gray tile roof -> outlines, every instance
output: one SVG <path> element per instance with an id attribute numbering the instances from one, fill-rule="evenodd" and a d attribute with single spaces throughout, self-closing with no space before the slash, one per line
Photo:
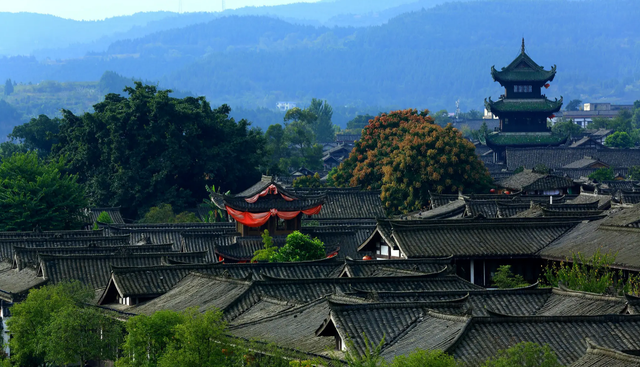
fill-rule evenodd
<path id="1" fill-rule="evenodd" d="M 596 159 L 594 159 L 590 157 L 584 157 L 584 158 L 577 160 L 566 165 L 561 168 L 578 169 L 589 168 L 589 166 L 593 164 L 598 163 L 607 165 L 602 162 Z"/>
<path id="2" fill-rule="evenodd" d="M 518 256 L 533 256 L 563 234 L 577 225 L 577 221 L 558 221 L 526 219 L 496 219 L 470 220 L 463 219 L 452 221 L 397 221 L 391 222 L 393 230 L 392 234 L 393 242 L 407 258 L 434 257 L 444 257 L 448 256 L 465 257 Z"/>
<path id="3" fill-rule="evenodd" d="M 57 238 L 55 237 L 43 238 L 24 238 L 0 239 L 0 255 L 2 260 L 7 260 L 12 261 L 14 256 L 13 249 L 15 246 L 20 247 L 78 247 L 95 245 L 100 246 L 124 246 L 129 244 L 128 236 L 115 236 L 103 237 L 88 236 L 84 237 Z"/>
<path id="4" fill-rule="evenodd" d="M 395 270 L 402 270 L 425 274 L 437 273 L 446 270 L 451 263 L 451 258 L 445 258 L 441 259 L 412 259 L 390 260 L 379 261 L 373 260 L 368 261 L 362 260 L 345 260 L 344 276 L 355 277 L 379 277 L 382 273 L 387 272 L 392 269 Z"/>
<path id="5" fill-rule="evenodd" d="M 40 254 L 40 267 L 38 271 L 47 279 L 54 284 L 64 281 L 71 280 L 78 280 L 96 289 L 105 288 L 109 281 L 111 272 L 111 266 L 143 266 L 160 265 L 164 263 L 168 260 L 193 263 L 203 261 L 205 253 L 179 253 L 173 252 L 169 253 L 137 254 L 124 256 L 110 255 L 48 255 Z"/>
<path id="6" fill-rule="evenodd" d="M 570 365 L 569 367 L 640 367 L 640 356 L 625 353 L 615 350 L 598 346 L 594 344 L 591 340 L 587 339 L 587 343 L 588 347 L 585 354 L 579 359 Z"/>
<path id="7" fill-rule="evenodd" d="M 351 188 L 338 189 L 340 188 L 329 188 L 327 189 L 322 189 L 304 190 L 298 189 L 294 192 L 309 195 L 317 195 L 321 194 L 326 196 L 322 209 L 319 214 L 312 216 L 311 219 L 319 220 L 322 219 L 373 219 L 385 217 L 383 206 L 380 197 L 381 192 L 377 190 L 368 191 Z"/>
<path id="8" fill-rule="evenodd" d="M 621 314 L 626 313 L 627 305 L 627 300 L 623 297 L 613 297 L 584 292 L 573 291 L 554 288 L 551 295 L 543 307 L 536 312 L 537 315 L 544 316 L 572 316 L 576 315 L 593 316 L 611 314 Z"/>
<path id="9" fill-rule="evenodd" d="M 9 239 L 32 238 L 67 238 L 90 237 L 101 237 L 105 236 L 105 230 L 74 230 L 72 231 L 40 231 L 20 232 L 12 231 L 4 232 L 0 232 L 0 239 Z"/>
<path id="10" fill-rule="evenodd" d="M 415 219 L 449 219 L 458 218 L 462 217 L 466 208 L 464 200 L 455 200 L 442 205 L 432 209 L 415 212 L 400 216 L 401 219 L 406 219 L 410 220 Z"/>
<path id="11" fill-rule="evenodd" d="M 131 254 L 158 253 L 171 252 L 172 244 L 161 244 L 159 245 L 139 245 L 133 246 L 129 245 L 123 246 L 88 246 L 66 247 L 26 247 L 14 246 L 14 267 L 21 269 L 28 266 L 36 267 L 38 263 L 38 254 L 53 255 L 113 255 L 118 254 L 122 255 Z"/>
<path id="12" fill-rule="evenodd" d="M 229 332 L 234 336 L 250 340 L 255 339 L 272 343 L 282 347 L 317 354 L 321 354 L 335 346 L 335 340 L 330 337 L 321 337 L 315 336 L 315 331 L 329 314 L 330 310 L 328 301 L 324 299 L 319 299 L 304 305 L 260 320 L 239 325 L 230 325 Z"/>
<path id="13" fill-rule="evenodd" d="M 215 255 L 215 251 L 216 247 L 220 247 L 229 246 L 236 242 L 236 240 L 240 235 L 240 233 L 228 231 L 229 232 L 195 232 L 192 231 L 188 232 L 181 232 L 181 237 L 182 251 L 192 252 L 195 251 L 204 251 L 207 253 L 206 260 L 208 262 L 216 262 L 217 258 Z"/>
<path id="14" fill-rule="evenodd" d="M 588 337 L 599 345 L 618 350 L 640 350 L 640 316 L 604 315 L 606 316 L 584 316 L 550 317 L 539 316 L 525 317 L 474 317 L 453 345 L 445 350 L 464 363 L 477 364 L 497 354 L 498 350 L 506 349 L 520 342 L 527 341 L 542 344 L 546 343 L 556 352 L 559 362 L 565 365 L 571 364 L 581 358 L 584 354 L 584 340 Z"/>
<path id="15" fill-rule="evenodd" d="M 497 183 L 498 186 L 513 190 L 524 191 L 534 191 L 560 189 L 567 188 L 575 186 L 575 183 L 569 178 L 547 174 L 541 174 L 525 170 L 525 171 L 515 174 Z"/>
<path id="16" fill-rule="evenodd" d="M 382 353 L 382 357 L 388 361 L 399 355 L 406 355 L 418 349 L 433 350 L 445 350 L 454 342 L 456 337 L 461 333 L 470 321 L 470 317 L 453 316 L 442 314 L 432 311 L 428 311 L 411 324 L 385 347 Z"/>
<path id="17" fill-rule="evenodd" d="M 213 308 L 218 309 L 223 309 L 228 306 L 249 289 L 251 283 L 247 281 L 237 280 L 199 273 L 190 273 L 177 283 L 171 290 L 159 297 L 129 309 L 126 311 L 132 313 L 150 315 L 157 311 L 163 310 L 182 311 L 190 307 L 198 307 L 201 313 Z"/>
<path id="18" fill-rule="evenodd" d="M 541 163 L 546 165 L 550 169 L 562 168 L 566 165 L 588 156 L 601 161 L 612 167 L 628 167 L 640 165 L 640 149 L 586 148 L 581 148 L 557 147 L 549 148 L 545 147 L 541 148 L 517 148 L 507 147 L 506 154 L 507 167 L 509 171 L 522 167 L 530 169 Z"/>
<path id="19" fill-rule="evenodd" d="M 19 301 L 25 298 L 29 290 L 47 283 L 47 280 L 37 274 L 35 269 L 30 268 L 19 271 L 13 268 L 9 262 L 0 262 L 0 299 L 11 303 Z"/>
<path id="20" fill-rule="evenodd" d="M 97 222 L 98 217 L 102 212 L 106 212 L 109 216 L 114 224 L 124 224 L 124 221 L 121 215 L 120 211 L 120 207 L 93 207 L 95 208 L 90 208 L 88 213 L 90 222 L 93 223 Z"/>
<path id="21" fill-rule="evenodd" d="M 590 258 L 598 251 L 603 251 L 617 254 L 615 262 L 613 266 L 617 268 L 628 269 L 636 271 L 640 271 L 640 253 L 637 247 L 640 229 L 631 227 L 625 228 L 604 225 L 607 219 L 593 222 L 583 223 L 579 224 L 565 235 L 560 238 L 549 246 L 540 251 L 541 258 L 556 260 L 560 260 L 571 259 L 575 253 L 580 253 L 586 258 Z"/>

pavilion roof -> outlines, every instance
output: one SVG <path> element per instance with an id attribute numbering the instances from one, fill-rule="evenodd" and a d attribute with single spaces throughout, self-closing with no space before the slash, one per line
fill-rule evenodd
<path id="1" fill-rule="evenodd" d="M 546 98 L 532 99 L 501 99 L 497 101 L 492 101 L 490 96 L 488 99 L 485 99 L 485 106 L 492 114 L 499 116 L 504 113 L 519 113 L 528 114 L 535 113 L 548 114 L 550 115 L 560 110 L 563 103 L 563 98 L 553 100 L 553 101 Z"/>
<path id="2" fill-rule="evenodd" d="M 550 70 L 544 70 L 544 68 L 536 63 L 526 54 L 523 40 L 520 54 L 507 66 L 502 68 L 500 71 L 496 70 L 494 66 L 491 67 L 491 74 L 494 80 L 498 82 L 503 86 L 518 82 L 530 82 L 542 84 L 548 81 L 553 81 L 556 73 L 556 68 L 555 64 Z"/>

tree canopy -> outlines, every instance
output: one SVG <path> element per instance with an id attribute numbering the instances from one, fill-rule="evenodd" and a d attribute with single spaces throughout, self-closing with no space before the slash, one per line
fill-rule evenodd
<path id="1" fill-rule="evenodd" d="M 365 189 L 382 189 L 381 197 L 388 213 L 399 213 L 418 210 L 427 206 L 430 198 L 429 191 L 441 193 L 456 193 L 463 190 L 469 192 L 485 190 L 492 181 L 483 163 L 477 158 L 474 145 L 462 137 L 461 133 L 450 125 L 443 127 L 437 126 L 426 110 L 420 113 L 416 110 L 393 111 L 377 117 L 363 130 L 363 134 L 348 158 L 343 161 L 332 178 L 336 185 L 343 186 L 361 187 Z"/>
<path id="2" fill-rule="evenodd" d="M 515 366 L 528 367 L 559 367 L 563 366 L 558 361 L 555 352 L 547 345 L 541 345 L 531 342 L 523 342 L 517 344 L 510 348 L 499 351 L 497 356 L 486 361 L 482 366 L 485 367 L 511 367 Z"/>
<path id="3" fill-rule="evenodd" d="M 323 242 L 316 238 L 310 238 L 310 236 L 297 231 L 295 231 L 287 236 L 285 245 L 279 248 L 273 244 L 273 240 L 266 229 L 262 236 L 264 248 L 255 252 L 252 261 L 288 262 L 316 260 L 323 259 L 326 255 Z"/>
<path id="4" fill-rule="evenodd" d="M 608 181 L 614 180 L 614 176 L 613 169 L 611 168 L 599 168 L 593 172 L 589 175 L 589 179 L 599 182 Z"/>
<path id="5" fill-rule="evenodd" d="M 80 182 L 85 183 L 91 204 L 98 206 L 121 206 L 126 214 L 132 217 L 140 216 L 151 207 L 164 202 L 180 210 L 196 206 L 207 194 L 205 186 L 213 184 L 235 191 L 244 188 L 259 178 L 258 167 L 265 161 L 264 139 L 260 131 L 249 128 L 249 123 L 245 120 L 236 121 L 227 117 L 231 109 L 225 105 L 213 110 L 204 97 L 180 99 L 169 97 L 170 90 L 161 90 L 136 82 L 135 88 L 126 88 L 128 97 L 112 94 L 107 95 L 104 101 L 93 106 L 95 111 L 78 116 L 64 109 L 58 136 L 59 143 L 53 147 L 54 156 L 68 158 L 71 170 L 79 175 Z"/>
<path id="6" fill-rule="evenodd" d="M 634 146 L 634 143 L 630 135 L 626 132 L 621 131 L 617 131 L 610 135 L 605 138 L 605 145 L 616 148 L 630 148 Z"/>
<path id="7" fill-rule="evenodd" d="M 59 133 L 60 119 L 56 118 L 52 119 L 45 115 L 41 115 L 36 118 L 32 118 L 29 122 L 14 127 L 12 133 L 7 136 L 11 139 L 20 141 L 27 150 L 37 150 L 41 156 L 47 156 L 51 151 L 53 145 L 57 143 L 56 135 Z"/>
<path id="8" fill-rule="evenodd" d="M 82 214 L 82 210 L 87 207 L 87 202 L 84 189 L 78 182 L 77 176 L 65 173 L 66 167 L 62 158 L 46 162 L 39 158 L 36 152 L 18 153 L 4 159 L 0 165 L 0 231 L 32 231 L 35 227 L 44 230 L 65 230 L 80 229 L 85 223 L 85 219 Z"/>
<path id="9" fill-rule="evenodd" d="M 94 296 L 94 291 L 77 281 L 52 285 L 48 285 L 38 289 L 32 289 L 24 302 L 18 303 L 11 307 L 12 317 L 8 320 L 7 325 L 12 336 L 9 343 L 11 350 L 11 360 L 16 366 L 39 366 L 46 362 L 60 364 L 72 364 L 80 362 L 81 366 L 86 361 L 92 359 L 114 359 L 121 335 L 120 325 L 87 304 Z"/>

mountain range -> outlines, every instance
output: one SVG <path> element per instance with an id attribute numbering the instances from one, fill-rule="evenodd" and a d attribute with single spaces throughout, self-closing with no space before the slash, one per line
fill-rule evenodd
<path id="1" fill-rule="evenodd" d="M 537 62 L 547 68 L 557 64 L 558 73 L 547 94 L 551 98 L 564 96 L 565 100 L 574 99 L 628 103 L 640 98 L 640 29 L 637 25 L 640 9 L 635 0 L 498 0 L 445 2 L 437 0 L 341 0 L 257 8 L 245 8 L 221 13 L 149 13 L 96 22 L 92 31 L 58 43 L 49 42 L 50 48 L 25 52 L 28 56 L 8 56 L 0 59 L 0 80 L 10 79 L 23 83 L 53 80 L 60 82 L 95 82 L 108 70 L 124 76 L 157 82 L 161 88 L 171 88 L 206 96 L 214 105 L 225 103 L 247 111 L 261 108 L 274 109 L 277 101 L 295 101 L 302 105 L 314 97 L 327 100 L 330 104 L 357 113 L 403 108 L 454 109 L 458 99 L 463 110 L 482 109 L 484 98 L 491 96 L 496 99 L 502 92 L 489 73 L 491 66 L 504 67 L 520 52 L 521 39 L 525 39 L 527 53 Z M 113 24 L 109 33 L 106 24 Z M 0 42 L 2 49 L 9 47 Z"/>

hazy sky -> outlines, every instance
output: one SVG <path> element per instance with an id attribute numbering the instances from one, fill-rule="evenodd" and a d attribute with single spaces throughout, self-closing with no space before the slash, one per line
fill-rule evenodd
<path id="1" fill-rule="evenodd" d="M 221 10 L 222 0 L 0 0 L 0 12 L 29 12 L 51 14 L 61 17 L 82 20 L 102 19 L 119 15 L 129 15 L 137 12 L 162 10 L 178 12 L 182 2 L 182 12 L 189 12 L 203 11 L 212 12 Z M 274 5 L 298 2 L 313 2 L 318 0 L 224 0 L 227 9 L 249 6 Z"/>

